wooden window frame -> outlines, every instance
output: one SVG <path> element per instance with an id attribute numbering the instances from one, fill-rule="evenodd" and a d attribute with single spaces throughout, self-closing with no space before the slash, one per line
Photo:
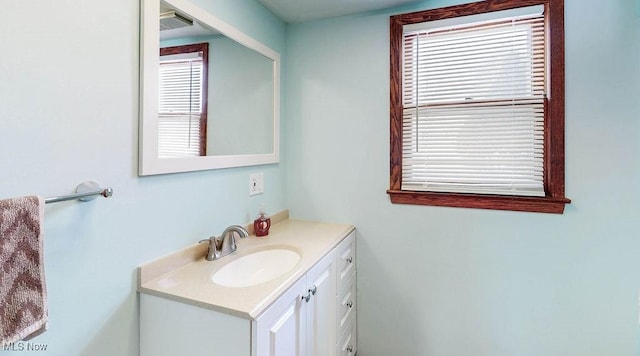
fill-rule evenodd
<path id="1" fill-rule="evenodd" d="M 390 20 L 390 187 L 387 191 L 392 203 L 404 204 L 474 208 L 563 214 L 565 205 L 572 202 L 565 197 L 564 142 L 565 88 L 564 77 L 564 0 L 487 0 L 472 3 L 392 16 Z M 546 104 L 544 124 L 544 183 L 545 197 L 535 197 L 413 191 L 402 190 L 402 126 L 403 114 L 402 91 L 402 45 L 404 25 L 531 6 L 544 4 L 549 56 L 547 68 L 550 88 Z"/>
<path id="2" fill-rule="evenodd" d="M 199 122 L 199 156 L 207 156 L 207 126 L 208 92 L 208 71 L 209 63 L 208 59 L 209 51 L 209 43 L 204 42 L 194 44 L 182 45 L 160 48 L 160 56 L 190 53 L 196 53 L 201 52 L 203 64 L 202 73 L 203 77 L 202 84 L 203 86 L 201 94 L 202 98 L 202 110 Z"/>

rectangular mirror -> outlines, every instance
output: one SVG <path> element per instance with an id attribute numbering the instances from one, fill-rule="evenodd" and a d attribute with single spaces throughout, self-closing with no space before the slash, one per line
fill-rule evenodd
<path id="1" fill-rule="evenodd" d="M 279 86 L 280 58 L 279 54 L 187 0 L 142 0 L 141 27 L 141 79 L 140 152 L 139 175 L 148 175 L 276 163 L 279 159 Z"/>

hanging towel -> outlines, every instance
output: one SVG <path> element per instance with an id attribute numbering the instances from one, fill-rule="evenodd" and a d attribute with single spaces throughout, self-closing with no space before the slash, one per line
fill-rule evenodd
<path id="1" fill-rule="evenodd" d="M 48 317 L 43 259 L 43 225 L 44 201 L 41 197 L 32 196 L 0 200 L 0 345 L 5 345 L 21 340 L 27 340 L 38 335 L 46 330 Z"/>

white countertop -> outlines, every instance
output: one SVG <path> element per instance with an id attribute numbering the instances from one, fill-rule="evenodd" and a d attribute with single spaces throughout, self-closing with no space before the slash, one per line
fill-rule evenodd
<path id="1" fill-rule="evenodd" d="M 197 244 L 139 267 L 138 292 L 162 297 L 219 311 L 249 319 L 255 319 L 285 291 L 323 257 L 335 247 L 355 228 L 351 225 L 322 223 L 294 220 L 288 220 L 288 212 L 284 220 L 272 225 L 268 236 L 264 238 L 253 236 L 237 240 L 237 251 L 216 261 L 208 261 L 204 258 L 207 248 L 206 244 Z M 251 286 L 237 288 L 218 285 L 211 281 L 212 275 L 225 265 L 236 259 L 254 252 L 276 247 L 284 247 L 294 250 L 300 254 L 300 261 L 293 269 L 281 276 L 267 282 Z"/>

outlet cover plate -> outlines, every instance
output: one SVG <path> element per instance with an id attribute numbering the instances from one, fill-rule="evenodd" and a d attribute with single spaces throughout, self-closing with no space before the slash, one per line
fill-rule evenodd
<path id="1" fill-rule="evenodd" d="M 249 196 L 257 195 L 259 194 L 263 194 L 264 192 L 264 174 L 262 173 L 254 173 L 249 175 Z"/>

